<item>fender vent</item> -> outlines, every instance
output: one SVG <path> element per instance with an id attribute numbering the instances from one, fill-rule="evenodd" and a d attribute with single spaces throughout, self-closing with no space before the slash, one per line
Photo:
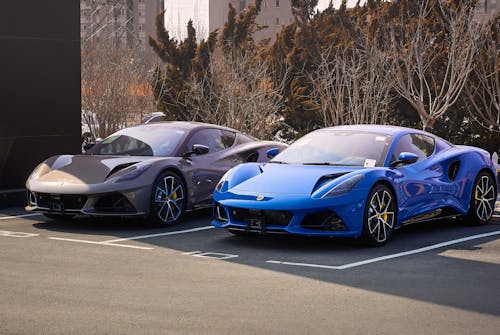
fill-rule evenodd
<path id="1" fill-rule="evenodd" d="M 341 173 L 325 175 L 320 178 L 319 179 L 316 183 L 311 193 L 312 193 L 328 182 L 335 179 L 347 174 L 347 172 L 345 173 Z"/>
<path id="2" fill-rule="evenodd" d="M 246 159 L 246 162 L 257 162 L 259 157 L 259 153 L 257 152 L 253 152 L 249 154 Z"/>
<path id="3" fill-rule="evenodd" d="M 460 166 L 460 161 L 455 161 L 451 163 L 448 168 L 448 177 L 450 181 L 454 181 L 456 178 L 458 174 Z"/>
<path id="4" fill-rule="evenodd" d="M 133 162 L 129 163 L 126 163 L 118 165 L 111 170 L 105 178 L 106 180 L 114 174 L 130 166 L 139 163 L 137 162 Z"/>

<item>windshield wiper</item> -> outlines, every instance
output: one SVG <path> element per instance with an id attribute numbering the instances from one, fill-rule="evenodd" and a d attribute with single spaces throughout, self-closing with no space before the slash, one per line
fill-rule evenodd
<path id="1" fill-rule="evenodd" d="M 325 162 L 312 162 L 308 163 L 303 163 L 303 165 L 315 165 L 322 166 L 320 165 L 329 166 L 356 166 L 352 164 L 349 164 L 335 163 Z"/>
<path id="2" fill-rule="evenodd" d="M 282 164 L 287 164 L 289 163 L 282 161 L 278 161 L 273 160 L 269 161 L 269 163 Z"/>
<path id="3" fill-rule="evenodd" d="M 306 163 L 303 163 L 303 165 L 332 165 L 332 163 L 326 162 L 310 162 Z"/>

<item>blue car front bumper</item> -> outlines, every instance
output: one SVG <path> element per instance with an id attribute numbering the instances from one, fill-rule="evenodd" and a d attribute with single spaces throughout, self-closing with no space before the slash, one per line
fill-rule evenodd
<path id="1" fill-rule="evenodd" d="M 351 193 L 340 197 L 321 199 L 315 199 L 301 195 L 286 195 L 266 194 L 262 195 L 248 194 L 243 195 L 237 194 L 215 192 L 214 196 L 213 219 L 212 223 L 215 227 L 243 231 L 265 233 L 286 233 L 313 236 L 333 236 L 356 237 L 361 235 L 364 209 L 366 194 L 362 192 Z"/>

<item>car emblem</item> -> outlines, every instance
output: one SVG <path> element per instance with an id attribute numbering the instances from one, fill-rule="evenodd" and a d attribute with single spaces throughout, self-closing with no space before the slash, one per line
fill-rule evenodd
<path id="1" fill-rule="evenodd" d="M 255 198 L 257 199 L 255 200 L 260 201 L 264 199 L 264 196 L 260 195 Z"/>

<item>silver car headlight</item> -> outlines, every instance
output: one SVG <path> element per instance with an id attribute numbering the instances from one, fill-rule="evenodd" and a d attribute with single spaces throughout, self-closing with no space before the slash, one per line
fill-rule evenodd
<path id="1" fill-rule="evenodd" d="M 29 178 L 31 181 L 35 181 L 41 176 L 45 174 L 51 170 L 49 166 L 44 162 L 42 162 L 36 167 L 30 175 Z"/>

